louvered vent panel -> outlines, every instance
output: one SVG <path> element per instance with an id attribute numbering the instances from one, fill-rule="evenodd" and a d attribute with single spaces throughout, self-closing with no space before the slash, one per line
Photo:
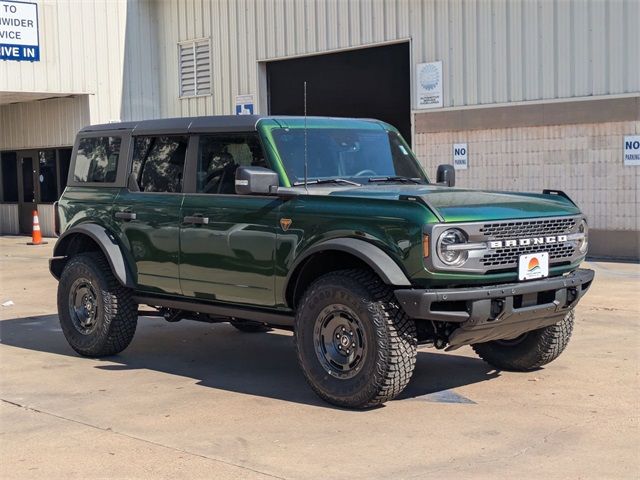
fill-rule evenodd
<path id="1" fill-rule="evenodd" d="M 197 95 L 211 94 L 211 67 L 210 48 L 210 44 L 208 40 L 200 41 L 195 43 L 196 70 L 196 75 Z"/>
<path id="2" fill-rule="evenodd" d="M 185 97 L 211 94 L 212 90 L 211 71 L 210 43 L 208 39 L 179 43 L 180 94 L 181 97 Z"/>

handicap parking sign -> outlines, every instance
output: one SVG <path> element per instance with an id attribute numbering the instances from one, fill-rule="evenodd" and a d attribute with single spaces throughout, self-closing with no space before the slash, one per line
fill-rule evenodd
<path id="1" fill-rule="evenodd" d="M 235 103 L 235 115 L 254 115 L 254 95 L 237 95 Z"/>

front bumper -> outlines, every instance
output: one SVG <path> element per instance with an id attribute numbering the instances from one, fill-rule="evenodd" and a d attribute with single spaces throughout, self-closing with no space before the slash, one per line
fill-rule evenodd
<path id="1" fill-rule="evenodd" d="M 449 345 L 453 347 L 499 339 L 514 338 L 522 333 L 556 323 L 572 309 L 590 286 L 594 276 L 594 271 L 586 269 L 578 269 L 567 275 L 526 282 L 471 288 L 435 289 L 400 289 L 395 291 L 396 297 L 407 315 L 412 318 L 456 323 L 460 324 L 449 337 Z"/>

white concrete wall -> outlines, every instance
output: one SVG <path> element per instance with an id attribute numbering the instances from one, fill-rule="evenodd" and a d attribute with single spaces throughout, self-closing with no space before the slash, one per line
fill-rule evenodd
<path id="1" fill-rule="evenodd" d="M 468 170 L 456 170 L 457 186 L 479 189 L 505 190 L 541 193 L 546 188 L 564 190 L 580 207 L 589 219 L 590 227 L 595 229 L 640 232 L 640 195 L 640 167 L 623 165 L 623 136 L 640 134 L 640 121 L 628 121 L 591 124 L 543 126 L 416 134 L 414 150 L 433 179 L 438 164 L 452 163 L 452 147 L 454 143 L 468 143 Z"/>

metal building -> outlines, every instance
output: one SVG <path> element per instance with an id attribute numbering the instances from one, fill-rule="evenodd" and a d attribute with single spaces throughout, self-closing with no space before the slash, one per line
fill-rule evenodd
<path id="1" fill-rule="evenodd" d="M 29 21 L 32 10 L 10 14 L 11 6 L 28 3 L 0 0 L 0 149 L 1 155 L 0 232 L 29 231 L 29 212 L 37 202 L 46 234 L 51 228 L 51 204 L 63 188 L 75 131 L 90 123 L 163 117 L 247 113 L 302 114 L 304 81 L 308 82 L 308 114 L 377 117 L 397 125 L 432 176 L 438 163 L 456 163 L 459 186 L 536 192 L 548 187 L 566 191 L 583 209 L 590 219 L 593 254 L 632 258 L 640 257 L 640 219 L 638 214 L 640 170 L 633 153 L 640 131 L 640 2 L 636 0 L 69 0 L 35 0 L 38 50 L 16 49 L 16 40 L 3 40 L 2 17 Z"/>

